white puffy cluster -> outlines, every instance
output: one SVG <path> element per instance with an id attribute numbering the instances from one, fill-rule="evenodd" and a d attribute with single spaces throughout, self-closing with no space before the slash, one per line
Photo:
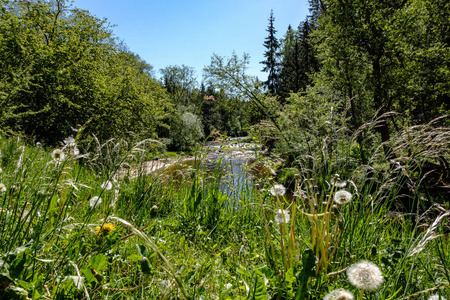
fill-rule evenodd
<path id="1" fill-rule="evenodd" d="M 286 192 L 286 188 L 281 184 L 275 184 L 274 186 L 269 189 L 269 193 L 270 192 L 272 196 L 283 196 Z"/>
<path id="2" fill-rule="evenodd" d="M 428 300 L 445 300 L 447 299 L 442 296 L 440 296 L 437 294 L 435 295 L 433 295 L 428 298 Z"/>
<path id="3" fill-rule="evenodd" d="M 352 200 L 352 194 L 349 192 L 345 190 L 340 190 L 336 192 L 334 196 L 334 202 L 340 205 L 342 205 L 348 203 Z"/>
<path id="4" fill-rule="evenodd" d="M 373 263 L 369 261 L 364 260 L 350 266 L 347 271 L 348 278 L 351 284 L 360 289 L 367 290 L 374 290 L 380 287 L 383 282 L 383 276 L 381 271 L 378 266 Z"/>
<path id="5" fill-rule="evenodd" d="M 89 201 L 90 206 L 92 209 L 98 206 L 102 203 L 102 199 L 98 196 L 93 196 Z"/>
<path id="6" fill-rule="evenodd" d="M 274 218 L 276 223 L 278 224 L 282 224 L 287 223 L 290 221 L 290 212 L 287 210 L 278 209 L 276 213 Z"/>
<path id="7" fill-rule="evenodd" d="M 325 295 L 324 300 L 354 300 L 354 295 L 350 292 L 346 290 L 342 289 L 337 289 L 339 290 L 334 290 L 329 293 Z"/>
<path id="8" fill-rule="evenodd" d="M 111 181 L 107 180 L 108 181 L 103 182 L 101 186 L 102 189 L 107 190 L 111 190 L 113 186 L 113 185 Z"/>

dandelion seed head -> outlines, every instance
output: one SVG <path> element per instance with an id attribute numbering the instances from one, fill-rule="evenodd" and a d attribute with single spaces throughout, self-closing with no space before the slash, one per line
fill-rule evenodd
<path id="1" fill-rule="evenodd" d="M 68 147 L 72 147 L 76 146 L 76 142 L 74 138 L 73 137 L 69 137 L 63 140 L 64 144 Z"/>
<path id="2" fill-rule="evenodd" d="M 51 155 L 54 160 L 58 162 L 63 161 L 65 159 L 65 155 L 63 151 L 60 149 L 55 149 L 52 153 Z"/>
<path id="3" fill-rule="evenodd" d="M 364 260 L 350 266 L 347 271 L 347 275 L 350 283 L 360 289 L 367 290 L 374 290 L 380 287 L 383 281 L 383 276 L 381 271 L 378 266 L 371 262 Z"/>
<path id="4" fill-rule="evenodd" d="M 340 190 L 335 193 L 334 198 L 335 203 L 342 205 L 347 203 L 351 201 L 352 198 L 352 194 L 349 192 L 345 190 Z"/>
<path id="5" fill-rule="evenodd" d="M 339 290 L 334 290 L 325 295 L 324 300 L 353 300 L 354 298 L 353 294 L 350 292 L 346 290 L 342 289 L 337 289 Z"/>
<path id="6" fill-rule="evenodd" d="M 286 190 L 286 188 L 281 184 L 275 184 L 274 186 L 269 189 L 269 193 L 270 192 L 272 196 L 283 196 L 285 194 Z"/>
<path id="7" fill-rule="evenodd" d="M 344 188 L 347 184 L 347 182 L 342 180 L 338 177 L 335 177 L 331 180 L 331 184 L 339 188 Z"/>
<path id="8" fill-rule="evenodd" d="M 96 207 L 102 203 L 102 199 L 98 196 L 94 196 L 89 200 L 90 206 L 91 208 L 95 208 Z"/>
<path id="9" fill-rule="evenodd" d="M 288 223 L 290 220 L 290 212 L 287 210 L 278 209 L 276 213 L 274 218 L 276 223 L 281 224 Z M 284 219 L 283 217 L 284 214 Z"/>
<path id="10" fill-rule="evenodd" d="M 440 295 L 436 294 L 431 296 L 427 299 L 430 300 L 445 300 L 447 299 L 442 296 L 438 296 Z"/>
<path id="11" fill-rule="evenodd" d="M 111 190 L 113 186 L 111 181 L 107 180 L 108 181 L 103 182 L 101 186 L 102 189 L 107 190 Z"/>
<path id="12" fill-rule="evenodd" d="M 72 156 L 76 156 L 80 154 L 80 151 L 79 150 L 76 146 L 72 148 L 71 152 L 70 152 Z"/>

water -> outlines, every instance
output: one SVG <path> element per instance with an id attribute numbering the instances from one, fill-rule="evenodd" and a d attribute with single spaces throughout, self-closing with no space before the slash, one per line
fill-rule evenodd
<path id="1" fill-rule="evenodd" d="M 212 143 L 205 146 L 206 160 L 206 165 L 211 171 L 219 169 L 223 174 L 222 180 L 220 184 L 220 190 L 224 193 L 228 195 L 231 199 L 240 200 L 244 197 L 250 197 L 253 189 L 253 181 L 247 170 L 246 165 L 250 162 L 255 159 L 258 149 L 257 145 L 238 141 L 244 138 L 235 138 L 226 143 L 218 144 Z"/>

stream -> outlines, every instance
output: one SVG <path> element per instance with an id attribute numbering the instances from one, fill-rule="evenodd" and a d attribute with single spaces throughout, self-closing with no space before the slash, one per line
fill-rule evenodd
<path id="1" fill-rule="evenodd" d="M 246 169 L 246 165 L 254 161 L 259 150 L 256 144 L 243 142 L 239 142 L 247 138 L 243 137 L 241 138 L 232 138 L 228 141 L 220 143 L 212 142 L 204 146 L 204 151 L 206 159 L 206 165 L 208 169 L 212 171 L 219 167 L 222 173 L 223 172 L 222 182 L 220 186 L 221 191 L 225 193 L 231 198 L 238 200 L 241 199 L 243 194 L 247 195 L 251 194 L 253 187 L 253 182 L 252 178 Z"/>

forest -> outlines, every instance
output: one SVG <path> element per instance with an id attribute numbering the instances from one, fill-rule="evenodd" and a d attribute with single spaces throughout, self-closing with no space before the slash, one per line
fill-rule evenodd
<path id="1" fill-rule="evenodd" d="M 64 0 L 0 0 L 0 299 L 323 299 L 327 300 L 380 299 L 450 299 L 450 53 L 450 2 L 443 0 L 309 0 L 309 14 L 301 23 L 277 29 L 273 10 L 268 15 L 261 68 L 268 76 L 263 80 L 248 73 L 249 54 L 230 53 L 228 57 L 212 54 L 199 79 L 193 67 L 173 64 L 157 71 L 115 35 L 111 24 Z M 244 160 L 243 168 L 249 182 L 234 181 L 229 169 L 239 159 Z M 148 171 L 149 162 L 165 165 Z M 222 155 L 211 161 L 209 151 Z M 238 136 L 247 145 L 233 143 Z M 236 159 L 236 150 L 246 157 Z"/>

